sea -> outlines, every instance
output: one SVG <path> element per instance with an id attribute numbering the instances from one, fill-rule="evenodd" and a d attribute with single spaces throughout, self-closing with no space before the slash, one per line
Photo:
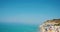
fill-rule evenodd
<path id="1" fill-rule="evenodd" d="M 39 30 L 38 25 L 26 24 L 22 24 L 18 23 L 20 24 L 14 23 L 0 23 L 0 32 L 39 32 Z"/>

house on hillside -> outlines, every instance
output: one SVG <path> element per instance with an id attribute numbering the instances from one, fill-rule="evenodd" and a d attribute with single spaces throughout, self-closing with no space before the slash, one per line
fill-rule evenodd
<path id="1" fill-rule="evenodd" d="M 60 19 L 54 19 L 52 20 L 48 20 L 41 25 L 40 26 L 40 32 L 60 32 Z"/>

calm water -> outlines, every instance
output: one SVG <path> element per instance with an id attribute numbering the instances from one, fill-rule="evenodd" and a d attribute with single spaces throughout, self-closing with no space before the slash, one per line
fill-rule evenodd
<path id="1" fill-rule="evenodd" d="M 21 24 L 15 24 L 11 23 L 13 24 L 9 23 L 11 24 L 7 23 L 8 24 L 4 23 L 6 24 L 3 23 L 0 23 L 0 32 L 38 32 L 38 26 L 37 25 L 33 25 Z"/>

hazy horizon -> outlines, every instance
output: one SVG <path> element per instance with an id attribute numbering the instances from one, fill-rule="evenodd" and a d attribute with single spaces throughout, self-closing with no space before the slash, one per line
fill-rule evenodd
<path id="1" fill-rule="evenodd" d="M 47 20 L 52 19 L 56 19 L 60 18 L 60 14 L 59 16 L 60 12 L 60 0 L 0 0 L 0 22 L 5 22 L 10 23 L 14 22 L 12 23 L 16 22 L 14 23 L 19 23 L 32 24 L 39 24 Z"/>

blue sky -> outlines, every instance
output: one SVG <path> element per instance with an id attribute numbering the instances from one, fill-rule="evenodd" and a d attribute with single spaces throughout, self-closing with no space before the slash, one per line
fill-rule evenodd
<path id="1" fill-rule="evenodd" d="M 21 23 L 34 24 L 39 24 L 45 21 L 45 20 L 52 19 L 60 18 L 60 0 L 0 0 L 0 22 L 17 22 Z"/>

